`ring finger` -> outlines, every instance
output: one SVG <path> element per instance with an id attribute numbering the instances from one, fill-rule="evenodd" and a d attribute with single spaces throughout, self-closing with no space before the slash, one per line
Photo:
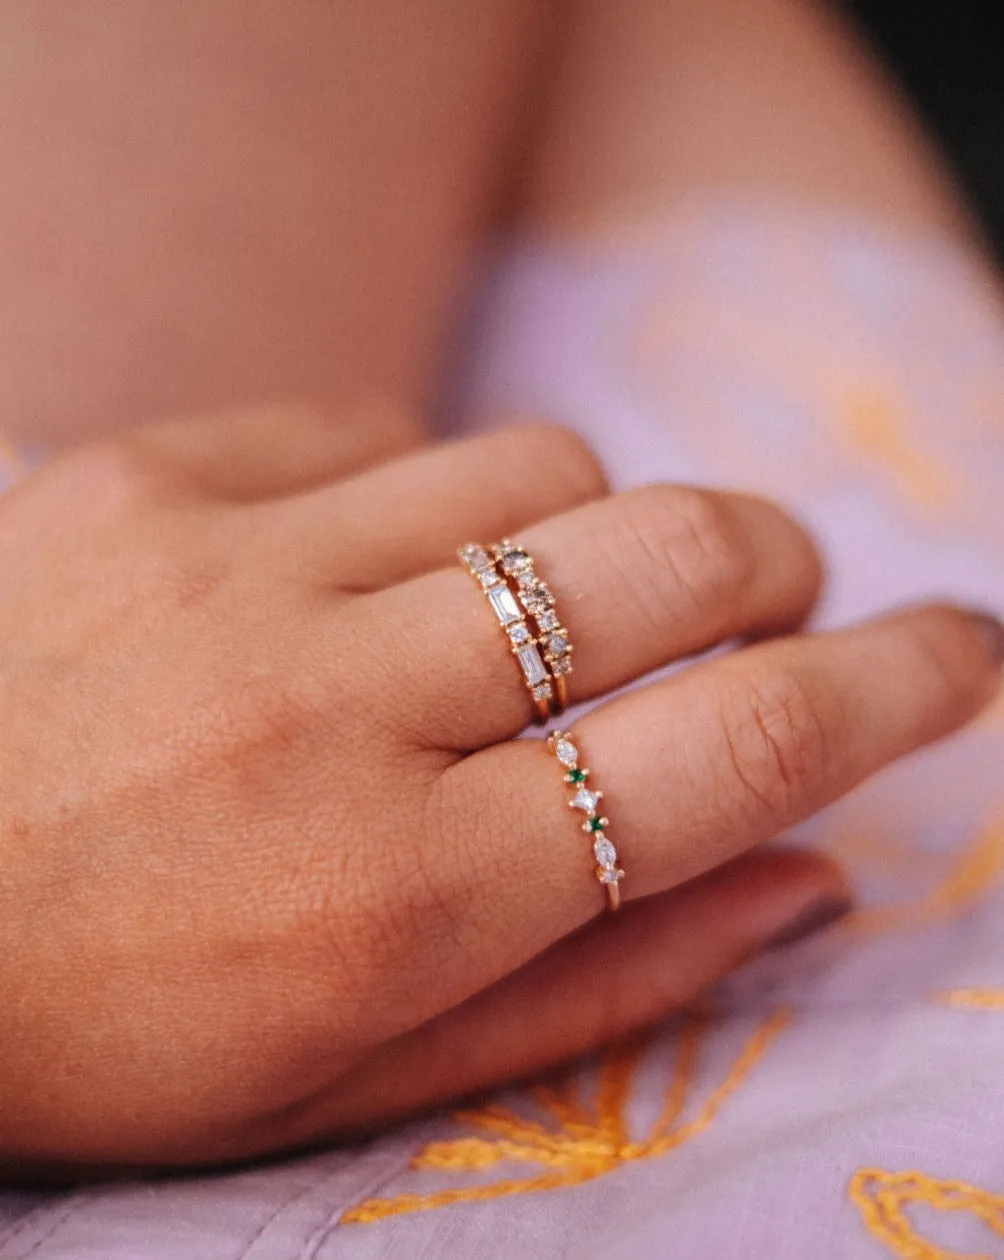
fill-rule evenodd
<path id="1" fill-rule="evenodd" d="M 998 692 L 1004 635 L 988 632 L 989 620 L 943 606 L 904 612 L 845 631 L 775 640 L 704 664 L 610 702 L 582 718 L 574 731 L 582 765 L 591 767 L 590 787 L 604 789 L 605 834 L 616 846 L 626 900 L 674 888 L 807 817 L 889 762 L 948 733 L 974 716 Z M 502 744 L 467 757 L 442 774 L 436 792 L 437 817 L 447 821 L 437 847 L 437 905 L 449 918 L 449 939 L 479 942 L 457 962 L 456 981 L 470 983 L 470 957 L 480 962 L 476 988 L 515 968 L 598 912 L 604 902 L 582 813 L 567 809 L 561 767 L 538 740 Z"/>

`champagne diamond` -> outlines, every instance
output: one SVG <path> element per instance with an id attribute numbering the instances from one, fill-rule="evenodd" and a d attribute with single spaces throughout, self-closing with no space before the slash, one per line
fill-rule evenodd
<path id="1" fill-rule="evenodd" d="M 521 548 L 515 548 L 504 553 L 500 560 L 503 571 L 509 575 L 524 574 L 532 565 L 532 561 L 528 554 Z"/>
<path id="2" fill-rule="evenodd" d="M 537 621 L 541 632 L 556 630 L 559 624 L 557 615 L 552 609 L 547 609 L 539 614 Z"/>

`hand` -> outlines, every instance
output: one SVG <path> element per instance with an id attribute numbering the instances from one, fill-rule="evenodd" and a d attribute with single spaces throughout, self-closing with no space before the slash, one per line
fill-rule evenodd
<path id="1" fill-rule="evenodd" d="M 947 607 L 914 610 L 837 634 L 792 636 L 816 597 L 820 569 L 809 539 L 777 508 L 752 498 L 661 486 L 609 497 L 592 456 L 571 434 L 539 426 L 416 453 L 360 471 L 363 457 L 301 418 L 270 416 L 241 427 L 171 425 L 61 458 L 0 501 L 0 1146 L 7 1169 L 55 1163 L 97 1166 L 218 1162 L 357 1130 L 463 1091 L 540 1068 L 663 1015 L 800 919 L 847 896 L 839 870 L 818 856 L 748 851 L 901 755 L 970 719 L 995 693 L 999 665 L 980 622 Z M 529 699 L 483 595 L 452 558 L 457 543 L 516 533 L 533 551 L 577 647 L 572 700 L 589 700 L 672 660 L 734 637 L 766 639 L 610 701 L 575 724 L 627 872 L 622 912 L 597 918 L 604 900 L 556 763 L 540 741 L 511 741 L 529 719 Z"/>

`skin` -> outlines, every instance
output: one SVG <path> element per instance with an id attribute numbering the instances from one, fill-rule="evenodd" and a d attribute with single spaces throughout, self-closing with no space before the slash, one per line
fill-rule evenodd
<path id="1" fill-rule="evenodd" d="M 539 425 L 387 460 L 379 438 L 370 457 L 331 429 L 326 450 L 309 415 L 258 415 L 226 439 L 232 467 L 220 471 L 213 426 L 169 425 L 63 456 L 0 501 L 0 800 L 0 1155 L 10 1176 L 45 1168 L 207 1165 L 358 1132 L 446 1097 L 539 1069 L 664 1015 L 817 907 L 847 897 L 841 873 L 820 857 L 753 850 L 884 765 L 968 721 L 997 693 L 1000 664 L 980 623 L 956 608 L 922 607 L 830 635 L 798 632 L 819 591 L 820 563 L 804 531 L 769 502 L 664 485 L 610 497 L 592 454 L 570 433 Z M 572 701 L 591 700 L 664 664 L 730 639 L 754 641 L 602 704 L 575 725 L 627 870 L 622 913 L 600 916 L 604 900 L 554 760 L 539 741 L 514 740 L 529 718 L 529 700 L 481 592 L 451 557 L 459 536 L 489 539 L 518 531 L 554 588 L 577 651 Z M 288 454 L 276 476 L 256 453 L 278 442 Z"/>

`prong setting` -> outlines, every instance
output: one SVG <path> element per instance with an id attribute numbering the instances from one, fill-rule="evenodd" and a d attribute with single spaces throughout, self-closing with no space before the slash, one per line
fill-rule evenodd
<path id="1" fill-rule="evenodd" d="M 580 755 L 578 746 L 570 732 L 555 731 L 548 739 L 549 750 L 565 770 L 562 781 L 575 792 L 567 801 L 567 806 L 587 815 L 581 829 L 593 837 L 594 874 L 599 883 L 604 887 L 610 909 L 615 911 L 620 905 L 620 883 L 626 873 L 619 867 L 616 848 L 605 832 L 610 820 L 597 812 L 604 793 L 585 786 L 591 775 L 588 767 L 579 765 Z"/>

